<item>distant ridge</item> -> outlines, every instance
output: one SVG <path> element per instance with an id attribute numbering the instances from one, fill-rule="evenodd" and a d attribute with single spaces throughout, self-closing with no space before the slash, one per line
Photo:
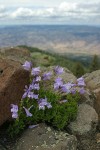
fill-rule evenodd
<path id="1" fill-rule="evenodd" d="M 34 47 L 38 47 L 38 48 L 59 53 L 74 53 L 78 54 L 79 53 L 84 54 L 88 54 L 92 55 L 96 54 L 100 55 L 100 27 L 98 26 L 92 26 L 78 25 L 72 26 L 74 25 L 19 25 L 11 26 L 13 25 L 9 26 L 1 26 L 0 29 L 0 47 L 5 47 L 21 45 L 25 45 Z"/>

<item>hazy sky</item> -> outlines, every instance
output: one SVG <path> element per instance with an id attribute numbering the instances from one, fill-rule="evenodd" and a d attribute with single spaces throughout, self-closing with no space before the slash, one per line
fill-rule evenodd
<path id="1" fill-rule="evenodd" d="M 87 0 L 45 0 L 0 0 L 0 25 L 7 24 L 85 24 L 96 25 L 100 25 L 100 0 L 88 0 L 88 3 Z"/>

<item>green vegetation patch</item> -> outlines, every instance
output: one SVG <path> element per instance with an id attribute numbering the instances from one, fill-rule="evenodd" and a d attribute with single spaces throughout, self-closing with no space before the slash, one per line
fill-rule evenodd
<path id="1" fill-rule="evenodd" d="M 15 120 L 9 128 L 9 134 L 12 138 L 13 137 L 19 134 L 27 127 L 31 127 L 40 123 L 44 122 L 60 130 L 60 129 L 64 129 L 69 123 L 75 119 L 77 115 L 78 103 L 80 99 L 80 95 L 85 93 L 84 87 L 85 85 L 83 77 L 79 78 L 76 83 L 64 83 L 63 79 L 58 76 L 63 73 L 64 69 L 60 66 L 56 66 L 52 71 L 44 72 L 38 67 L 33 68 L 31 62 L 26 61 L 24 65 L 23 64 L 24 69 L 30 71 L 30 84 L 27 86 L 25 86 L 24 94 L 23 95 L 20 103 L 19 106 L 15 105 L 16 104 L 11 104 L 11 108 L 12 118 L 16 119 Z M 55 80 L 54 77 L 57 76 Z"/>

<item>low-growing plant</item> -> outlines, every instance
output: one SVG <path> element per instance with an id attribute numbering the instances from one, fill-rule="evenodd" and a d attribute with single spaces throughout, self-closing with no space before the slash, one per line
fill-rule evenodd
<path id="1" fill-rule="evenodd" d="M 11 137 L 18 135 L 22 131 L 28 126 L 31 128 L 42 122 L 49 123 L 49 124 L 57 129 L 64 129 L 68 124 L 69 123 L 75 119 L 77 115 L 78 103 L 80 99 L 80 94 L 84 94 L 85 91 L 84 88 L 85 85 L 83 77 L 79 78 L 76 83 L 72 83 L 68 82 L 69 83 L 64 83 L 63 79 L 58 76 L 64 72 L 63 68 L 58 66 L 53 69 L 53 70 L 48 72 L 44 72 L 40 70 L 40 67 L 34 68 L 32 68 L 32 64 L 29 62 L 27 60 L 23 66 L 26 70 L 30 71 L 30 84 L 29 86 L 25 86 L 25 91 L 22 97 L 21 101 L 19 105 L 11 104 L 11 108 L 12 116 L 15 120 L 14 120 L 13 124 L 10 125 L 9 129 L 9 133 Z"/>

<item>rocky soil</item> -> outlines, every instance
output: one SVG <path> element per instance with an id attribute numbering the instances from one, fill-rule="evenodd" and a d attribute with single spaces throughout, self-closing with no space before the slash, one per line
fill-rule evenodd
<path id="1" fill-rule="evenodd" d="M 63 132 L 59 131 L 57 131 L 48 126 L 44 124 L 40 124 L 39 126 L 33 129 L 28 129 L 19 137 L 15 139 L 11 140 L 5 132 L 6 125 L 1 128 L 0 129 L 0 150 L 100 150 L 100 134 L 98 130 L 97 130 L 95 134 L 92 134 L 92 135 L 88 137 L 89 136 L 80 136 L 76 135 L 76 137 L 64 131 Z"/>

